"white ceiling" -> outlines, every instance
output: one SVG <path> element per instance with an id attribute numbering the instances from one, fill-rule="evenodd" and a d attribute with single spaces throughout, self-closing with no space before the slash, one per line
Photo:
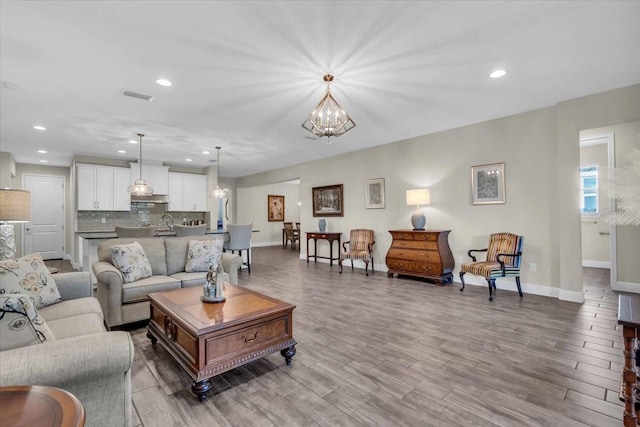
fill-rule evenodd
<path id="1" fill-rule="evenodd" d="M 127 142 L 143 131 L 144 162 L 205 167 L 215 158 L 215 145 L 221 145 L 221 176 L 238 177 L 556 104 L 564 100 L 640 82 L 640 1 L 497 2 L 271 1 L 47 1 L 1 1 L 0 71 L 1 75 L 0 151 L 11 152 L 18 163 L 35 163 L 48 158 L 48 165 L 70 166 L 73 154 L 138 160 L 138 147 Z M 358 126 L 328 145 L 325 138 L 318 140 L 300 126 L 325 91 L 322 76 L 329 71 L 335 75 L 332 93 Z M 124 96 L 124 89 L 154 96 L 152 103 Z M 501 79 L 488 79 L 489 72 L 504 67 L 509 73 Z M 174 86 L 167 88 L 154 83 L 159 76 L 170 79 Z M 37 123 L 48 127 L 44 133 L 31 129 Z"/>

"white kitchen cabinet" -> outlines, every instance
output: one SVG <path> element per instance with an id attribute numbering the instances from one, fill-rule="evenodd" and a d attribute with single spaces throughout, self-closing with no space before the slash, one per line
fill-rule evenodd
<path id="1" fill-rule="evenodd" d="M 169 167 L 167 166 L 148 164 L 142 164 L 142 177 L 154 190 L 154 194 L 158 194 L 165 195 L 169 194 Z M 132 183 L 140 178 L 140 165 L 137 163 L 130 162 L 131 180 Z"/>
<path id="2" fill-rule="evenodd" d="M 128 168 L 123 168 L 106 166 L 79 164 L 77 167 L 77 174 L 78 210 L 114 211 L 119 210 L 126 211 L 130 210 L 129 197 L 127 190 L 129 184 L 130 172 Z"/>
<path id="3" fill-rule="evenodd" d="M 170 202 L 168 208 L 169 211 L 207 211 L 206 176 L 202 175 L 172 172 L 169 175 L 169 194 Z"/>

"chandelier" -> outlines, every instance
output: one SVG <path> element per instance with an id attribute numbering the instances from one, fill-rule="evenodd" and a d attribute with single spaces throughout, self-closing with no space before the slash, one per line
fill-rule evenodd
<path id="1" fill-rule="evenodd" d="M 327 84 L 326 94 L 312 112 L 308 118 L 302 125 L 302 127 L 320 137 L 326 136 L 328 138 L 327 142 L 330 143 L 330 136 L 338 137 L 355 127 L 355 123 L 353 121 L 332 96 L 330 90 L 330 83 L 335 78 L 330 73 L 322 77 Z"/>
<path id="2" fill-rule="evenodd" d="M 138 132 L 140 149 L 139 166 L 139 173 L 140 175 L 138 180 L 135 180 L 134 184 L 129 186 L 127 190 L 130 194 L 134 195 L 143 196 L 148 196 L 153 194 L 153 189 L 142 177 L 142 138 L 144 134 Z"/>
<path id="3" fill-rule="evenodd" d="M 219 154 L 221 147 L 217 146 L 216 148 L 217 152 L 217 168 L 216 187 L 210 191 L 210 196 L 216 199 L 227 199 L 229 192 L 229 190 L 221 187 L 219 183 L 220 181 L 219 177 L 220 165 L 220 154 Z"/>

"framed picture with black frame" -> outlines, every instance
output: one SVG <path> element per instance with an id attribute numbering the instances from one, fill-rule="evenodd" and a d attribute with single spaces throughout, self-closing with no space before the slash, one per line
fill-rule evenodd
<path id="1" fill-rule="evenodd" d="M 339 184 L 312 188 L 313 217 L 344 216 L 343 185 Z"/>

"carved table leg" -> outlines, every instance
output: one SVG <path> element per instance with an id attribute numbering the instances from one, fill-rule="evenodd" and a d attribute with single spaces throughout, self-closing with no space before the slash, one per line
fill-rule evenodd
<path id="1" fill-rule="evenodd" d="M 213 388 L 213 384 L 211 379 L 207 379 L 197 382 L 194 381 L 192 385 L 192 392 L 197 395 L 199 401 L 202 402 L 207 399 L 207 393 Z"/>
<path id="2" fill-rule="evenodd" d="M 636 355 L 635 354 L 637 341 L 636 340 L 636 327 L 623 326 L 625 366 L 623 370 L 624 392 L 624 398 L 625 408 L 623 420 L 625 427 L 635 426 L 637 422 L 637 417 L 635 409 L 636 402 L 635 391 L 635 385 L 637 381 Z"/>
<path id="3" fill-rule="evenodd" d="M 156 337 L 152 335 L 148 330 L 146 336 L 151 341 L 152 345 L 154 345 L 158 342 L 157 341 Z"/>
<path id="4" fill-rule="evenodd" d="M 281 350 L 281 354 L 285 359 L 286 365 L 290 365 L 291 363 L 292 358 L 296 353 L 295 345 L 291 346 L 291 347 Z"/>

